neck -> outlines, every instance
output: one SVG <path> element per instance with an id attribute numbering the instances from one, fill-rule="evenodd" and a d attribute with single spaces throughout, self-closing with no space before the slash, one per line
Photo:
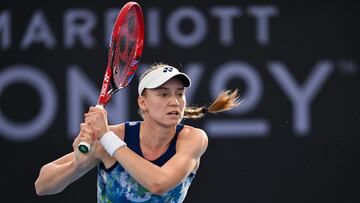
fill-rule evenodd
<path id="1" fill-rule="evenodd" d="M 150 149 L 156 150 L 157 149 L 161 149 L 168 146 L 168 145 L 173 138 L 175 134 L 176 130 L 176 126 L 171 127 L 167 127 L 161 126 L 153 122 L 145 121 L 141 123 L 140 134 L 140 142 L 145 146 Z"/>

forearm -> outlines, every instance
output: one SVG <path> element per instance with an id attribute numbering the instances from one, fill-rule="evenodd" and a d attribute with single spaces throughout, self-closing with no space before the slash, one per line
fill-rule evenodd
<path id="1" fill-rule="evenodd" d="M 132 177 L 143 186 L 153 193 L 160 195 L 170 190 L 177 185 L 181 181 L 185 174 L 180 174 L 178 173 L 175 177 L 170 171 L 172 170 L 167 170 L 166 167 L 160 167 L 146 160 L 135 153 L 126 147 L 122 147 L 117 150 L 114 154 L 115 159 L 123 166 L 125 170 L 127 170 Z"/>
<path id="2" fill-rule="evenodd" d="M 36 193 L 39 195 L 48 195 L 58 193 L 64 189 L 70 184 L 85 174 L 95 166 L 96 166 L 97 162 L 93 162 L 84 167 L 79 167 L 76 163 L 74 159 L 70 161 L 62 164 L 58 164 L 52 163 L 47 164 L 41 168 L 39 176 L 35 183 Z"/>

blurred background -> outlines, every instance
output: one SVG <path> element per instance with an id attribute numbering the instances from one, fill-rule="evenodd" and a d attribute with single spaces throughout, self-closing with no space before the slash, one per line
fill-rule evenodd
<path id="1" fill-rule="evenodd" d="M 183 120 L 188 124 L 204 129 L 209 137 L 209 147 L 202 159 L 200 168 L 184 202 L 359 202 L 359 165 L 360 123 L 359 69 L 360 55 L 359 2 L 339 0 L 329 1 L 251 1 L 247 0 L 199 1 L 159 1 L 140 1 L 145 17 L 145 46 L 139 72 L 154 62 L 161 62 L 176 66 L 188 73 L 194 83 L 187 93 L 188 103 L 194 105 L 209 104 L 222 89 L 239 89 L 244 101 L 241 106 L 229 112 L 209 116 L 199 120 Z M 0 1 L 0 152 L 4 159 L 0 168 L 3 184 L 1 189 L 0 202 L 96 202 L 96 173 L 95 169 L 65 189 L 62 193 L 38 198 L 33 187 L 41 166 L 71 151 L 73 139 L 77 134 L 83 115 L 91 105 L 96 104 L 107 60 L 107 44 L 115 17 L 126 1 L 35 1 Z M 117 123 L 129 120 L 139 120 L 136 103 L 138 79 L 138 74 L 127 89 L 120 91 L 108 105 L 110 123 Z"/>

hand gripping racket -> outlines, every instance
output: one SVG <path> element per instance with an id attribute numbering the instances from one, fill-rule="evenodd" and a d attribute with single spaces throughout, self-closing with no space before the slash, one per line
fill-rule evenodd
<path id="1" fill-rule="evenodd" d="M 140 5 L 134 2 L 127 2 L 121 10 L 118 15 L 114 25 L 109 45 L 108 58 L 108 62 L 99 98 L 97 107 L 102 108 L 108 103 L 114 93 L 121 89 L 126 87 L 131 81 L 138 66 L 142 52 L 144 43 L 144 21 L 142 11 Z M 78 146 L 79 151 L 86 153 L 90 150 L 90 145 L 85 142 L 80 142 Z"/>

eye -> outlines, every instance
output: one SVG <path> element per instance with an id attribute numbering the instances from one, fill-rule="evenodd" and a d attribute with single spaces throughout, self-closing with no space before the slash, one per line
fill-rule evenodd
<path id="1" fill-rule="evenodd" d="M 166 97 L 168 94 L 165 92 L 163 92 L 159 94 L 161 97 Z"/>

